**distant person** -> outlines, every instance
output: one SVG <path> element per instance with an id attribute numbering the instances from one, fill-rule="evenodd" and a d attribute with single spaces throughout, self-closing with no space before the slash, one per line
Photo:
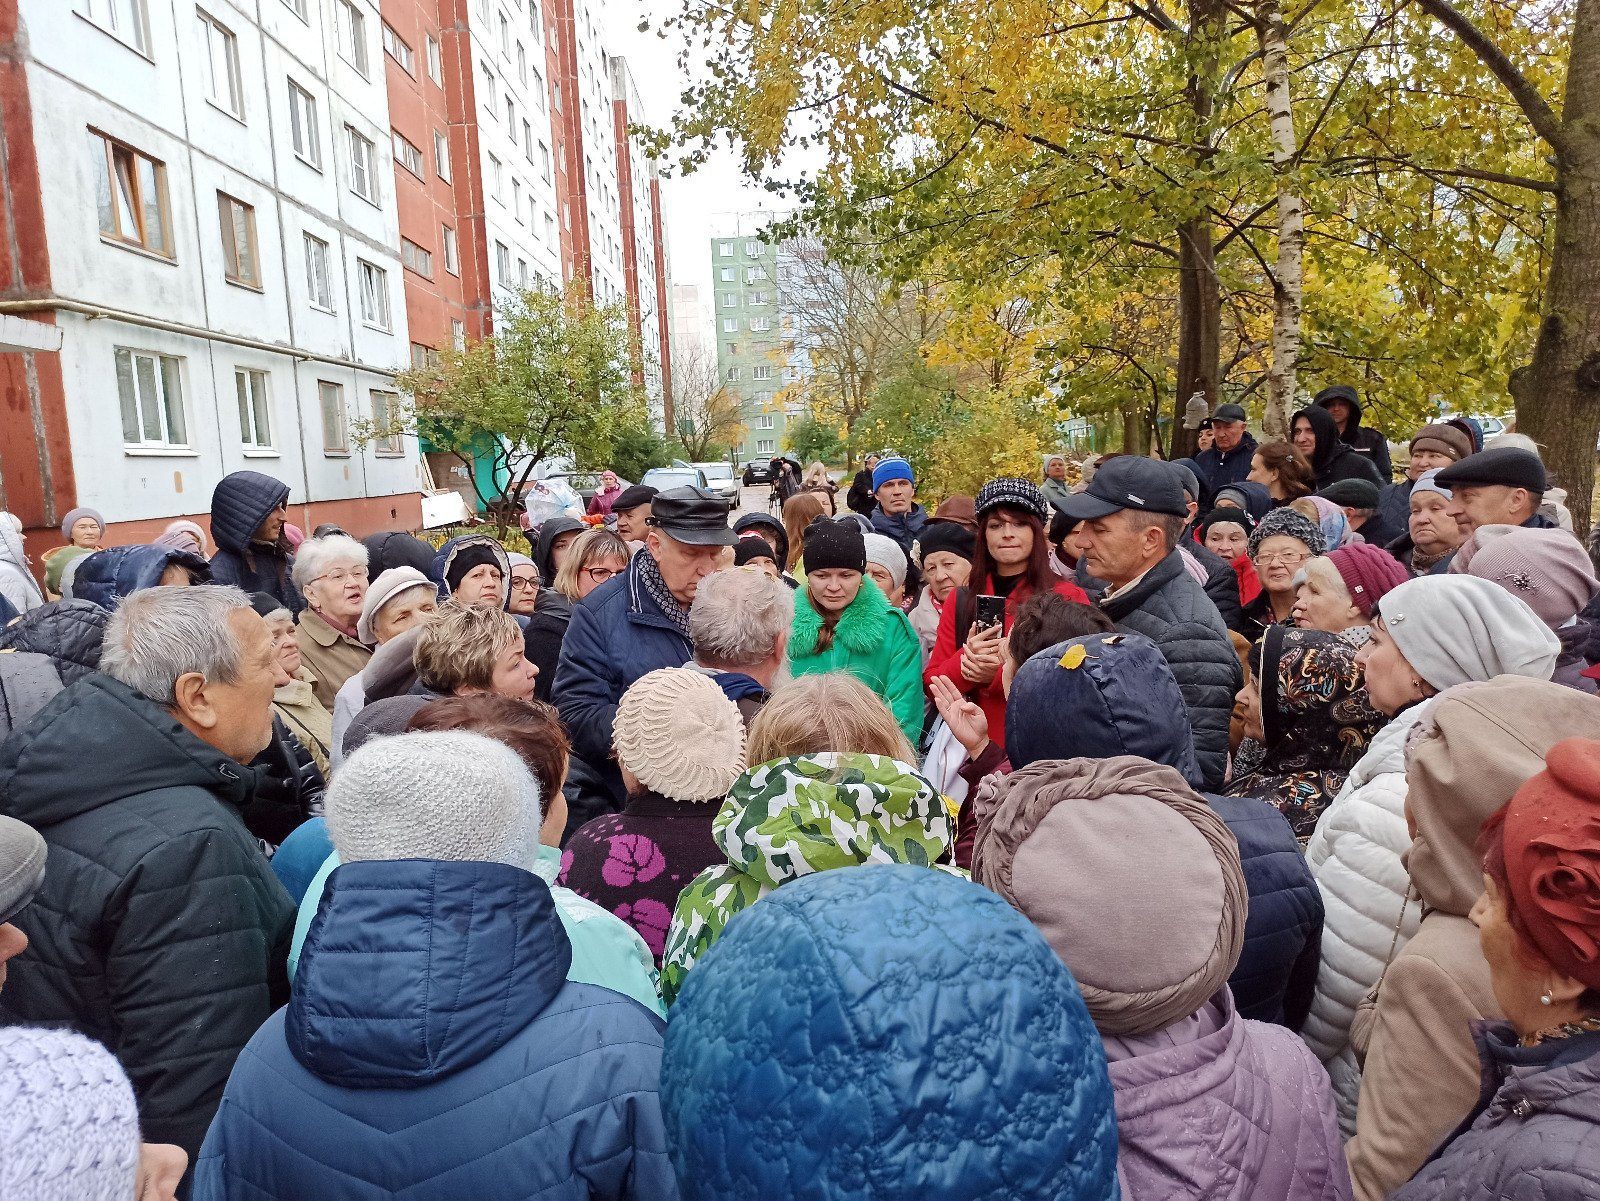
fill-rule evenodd
<path id="1" fill-rule="evenodd" d="M 847 495 L 847 506 L 851 511 L 870 516 L 876 504 L 872 482 L 872 474 L 880 459 L 877 454 L 867 454 L 864 459 L 862 468 L 856 472 Z"/>
<path id="2" fill-rule="evenodd" d="M 1241 405 L 1230 403 L 1218 406 L 1211 418 L 1213 441 L 1211 449 L 1200 451 L 1195 457 L 1198 473 L 1208 495 L 1214 497 L 1219 488 L 1242 481 L 1249 475 L 1258 444 L 1247 428 L 1247 413 Z"/>
<path id="3" fill-rule="evenodd" d="M 289 487 L 274 478 L 252 471 L 237 471 L 223 478 L 213 491 L 210 515 L 211 532 L 218 546 L 211 561 L 214 582 L 234 585 L 249 593 L 263 592 L 276 598 L 296 616 L 306 605 L 305 597 L 292 581 L 293 551 L 285 533 Z"/>
<path id="4" fill-rule="evenodd" d="M 1342 442 L 1373 463 L 1380 478 L 1376 481 L 1380 486 L 1389 484 L 1393 478 L 1392 464 L 1386 438 L 1380 430 L 1362 425 L 1363 411 L 1356 390 L 1348 385 L 1339 384 L 1324 388 L 1314 397 L 1313 404 L 1326 410 L 1334 419 Z"/>
<path id="5" fill-rule="evenodd" d="M 621 482 L 614 471 L 606 470 L 600 473 L 600 485 L 587 506 L 587 514 L 593 516 L 610 517 L 614 503 L 623 491 Z"/>
<path id="6" fill-rule="evenodd" d="M 45 597 L 31 570 L 22 535 L 22 521 L 8 512 L 0 511 L 0 605 L 9 606 L 11 616 L 24 614 L 45 604 Z"/>
<path id="7" fill-rule="evenodd" d="M 1058 504 L 1071 495 L 1071 488 L 1067 481 L 1067 463 L 1065 458 L 1057 453 L 1046 457 L 1044 478 L 1040 485 L 1041 492 L 1052 505 Z"/>
<path id="8" fill-rule="evenodd" d="M 1292 444 L 1309 463 L 1312 469 L 1314 489 L 1320 490 L 1341 480 L 1363 479 L 1380 486 L 1387 482 L 1370 456 L 1364 456 L 1341 439 L 1337 422 L 1327 409 L 1314 405 L 1294 412 L 1291 422 Z"/>
<path id="9" fill-rule="evenodd" d="M 1404 531 L 1389 524 L 1380 511 L 1381 497 L 1379 488 L 1367 480 L 1345 480 L 1330 486 L 1317 495 L 1342 508 L 1351 529 L 1367 543 L 1382 550 L 1401 537 Z"/>
<path id="10" fill-rule="evenodd" d="M 892 538 L 909 556 L 913 544 L 928 519 L 927 511 L 915 499 L 916 486 L 911 466 L 905 459 L 896 457 L 881 460 L 873 470 L 873 489 L 878 508 L 870 515 L 874 531 Z"/>

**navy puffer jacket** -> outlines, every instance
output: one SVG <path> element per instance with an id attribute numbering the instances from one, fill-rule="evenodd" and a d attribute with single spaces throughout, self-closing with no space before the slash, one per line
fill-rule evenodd
<path id="1" fill-rule="evenodd" d="M 954 876 L 918 866 L 884 864 L 817 873 L 787 883 L 740 915 L 688 976 L 671 1013 L 662 1076 L 662 1097 L 675 1167 L 685 1201 L 1105 1201 L 1118 1197 L 1115 1117 L 1103 1047 L 1071 975 L 1035 928 L 995 894 Z"/>
<path id="2" fill-rule="evenodd" d="M 114 611 L 122 599 L 133 592 L 158 586 L 166 569 L 173 565 L 185 568 L 193 584 L 209 583 L 212 577 L 210 565 L 204 558 L 189 551 L 150 545 L 127 545 L 98 550 L 84 558 L 78 566 L 73 582 L 73 598 L 92 602 L 109 611 Z"/>
<path id="3" fill-rule="evenodd" d="M 223 478 L 213 492 L 210 523 L 217 549 L 211 560 L 213 582 L 237 586 L 249 593 L 265 593 L 279 600 L 293 615 L 305 608 L 305 599 L 289 578 L 294 559 L 282 539 L 273 546 L 251 541 L 254 533 L 273 511 L 288 500 L 289 486 L 260 472 L 238 471 Z"/>
<path id="4" fill-rule="evenodd" d="M 501 864 L 407 860 L 348 863 L 333 872 L 303 949 L 292 1002 L 269 1019 L 241 1054 L 197 1162 L 194 1201 L 249 1201 L 322 1199 L 464 1198 L 473 1201 L 675 1201 L 678 1194 L 667 1155 L 658 1099 L 662 1022 L 634 1000 L 609 990 L 565 980 L 572 953 L 547 884 L 527 871 Z"/>
<path id="5" fill-rule="evenodd" d="M 105 628 L 109 618 L 108 611 L 88 601 L 64 600 L 46 604 L 30 612 L 0 630 L 0 650 L 43 654 L 54 663 L 64 685 L 69 685 L 98 670 Z"/>
<path id="6" fill-rule="evenodd" d="M 464 549 L 474 546 L 484 546 L 491 552 L 501 572 L 502 610 L 509 607 L 510 560 L 508 554 L 500 543 L 486 535 L 469 534 L 450 539 L 440 546 L 428 570 L 429 577 L 438 588 L 440 602 L 450 599 L 452 590 L 446 576 L 457 555 Z"/>

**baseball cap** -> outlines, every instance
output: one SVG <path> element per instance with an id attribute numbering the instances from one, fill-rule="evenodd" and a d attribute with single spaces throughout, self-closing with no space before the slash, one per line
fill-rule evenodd
<path id="1" fill-rule="evenodd" d="M 1244 422 L 1248 420 L 1246 410 L 1240 405 L 1233 403 L 1227 403 L 1219 406 L 1212 415 L 1212 422 Z"/>
<path id="2" fill-rule="evenodd" d="M 1167 463 L 1137 456 L 1124 456 L 1103 461 L 1084 492 L 1072 494 L 1058 502 L 1058 507 L 1069 517 L 1079 520 L 1093 520 L 1126 509 L 1186 516 L 1188 511 L 1180 475 Z"/>

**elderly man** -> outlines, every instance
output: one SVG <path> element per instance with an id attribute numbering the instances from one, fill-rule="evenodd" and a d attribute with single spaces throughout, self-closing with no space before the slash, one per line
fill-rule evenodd
<path id="1" fill-rule="evenodd" d="M 872 530 L 893 539 L 908 556 L 928 517 L 925 508 L 915 500 L 915 479 L 910 465 L 904 458 L 895 457 L 882 460 L 874 467 L 872 481 L 876 507 L 870 515 Z"/>
<path id="2" fill-rule="evenodd" d="M 1188 517 L 1183 487 L 1169 465 L 1140 457 L 1121 457 L 1102 464 L 1085 492 L 1072 496 L 1062 509 L 1080 523 L 1069 537 L 1087 573 L 1109 584 L 1099 603 L 1121 631 L 1143 633 L 1162 651 L 1179 685 L 1206 789 L 1216 790 L 1223 784 L 1228 763 L 1230 711 L 1242 682 L 1240 665 L 1216 606 L 1188 572 L 1177 547 Z"/>
<path id="3" fill-rule="evenodd" d="M 753 568 L 717 571 L 700 582 L 689 616 L 689 634 L 694 646 L 694 658 L 685 666 L 712 677 L 729 699 L 735 702 L 747 726 L 760 711 L 786 669 L 786 652 L 793 619 L 793 590 L 774 576 Z"/>
<path id="4" fill-rule="evenodd" d="M 194 1159 L 235 1059 L 256 1028 L 289 997 L 285 962 L 295 909 L 240 817 L 256 783 L 247 767 L 273 736 L 274 652 L 269 629 L 242 592 L 233 587 L 155 588 L 128 595 L 106 626 L 100 671 L 73 683 L 0 748 L 0 809 L 38 829 L 48 843 L 49 871 L 33 903 L 15 919 L 30 941 L 7 984 L 6 1007 L 21 1022 L 69 1025 L 113 1050 L 134 1084 L 145 1141 L 178 1144 Z"/>
<path id="5" fill-rule="evenodd" d="M 654 500 L 658 494 L 658 490 L 648 485 L 636 484 L 622 491 L 613 502 L 611 512 L 614 519 L 617 534 L 629 543 L 642 542 L 645 538 Z M 554 579 L 553 568 L 546 577 L 546 583 Z M 560 566 L 552 563 L 552 568 Z"/>
<path id="6" fill-rule="evenodd" d="M 1544 467 L 1538 456 L 1527 450 L 1508 447 L 1488 449 L 1467 457 L 1439 472 L 1436 478 L 1438 484 L 1451 490 L 1452 498 L 1449 509 L 1465 538 L 1482 526 L 1494 524 L 1540 528 L 1556 528 L 1555 523 L 1540 513 L 1540 505 L 1548 484 Z"/>
<path id="7" fill-rule="evenodd" d="M 569 829 L 603 812 L 616 811 L 625 798 L 621 777 L 611 757 L 615 710 L 625 690 L 640 677 L 661 667 L 680 667 L 694 655 L 689 632 L 689 613 L 700 581 L 729 562 L 736 536 L 728 527 L 730 503 L 708 490 L 688 486 L 660 492 L 653 500 L 642 552 L 634 555 L 627 569 L 577 602 L 562 648 L 553 690 L 557 708 L 570 733 L 575 757 L 595 776 L 596 789 L 586 793 L 587 805 L 569 795 L 569 808 L 593 810 L 582 815 L 574 811 Z"/>
<path id="8" fill-rule="evenodd" d="M 1248 476 L 1258 443 L 1247 431 L 1247 413 L 1241 405 L 1231 403 L 1218 406 L 1212 419 L 1213 446 L 1193 456 L 1207 496 L 1214 496 L 1220 488 L 1244 481 Z"/>

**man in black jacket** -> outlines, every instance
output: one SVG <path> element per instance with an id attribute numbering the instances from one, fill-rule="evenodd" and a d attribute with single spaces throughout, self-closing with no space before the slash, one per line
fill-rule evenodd
<path id="1" fill-rule="evenodd" d="M 127 1071 L 138 1099 L 145 1142 L 178 1144 L 195 1158 L 236 1056 L 260 1024 L 287 999 L 286 955 L 296 910 L 240 818 L 256 776 L 247 766 L 272 739 L 273 649 L 267 625 L 234 587 L 151 588 L 128 596 L 107 624 L 100 673 L 86 676 L 60 694 L 0 749 L 0 811 L 31 824 L 48 842 L 49 869 L 40 892 L 16 921 L 31 941 L 7 982 L 7 1008 L 23 1022 L 67 1025 L 108 1046 Z"/>
<path id="2" fill-rule="evenodd" d="M 863 467 L 855 475 L 847 495 L 847 507 L 852 511 L 869 517 L 876 505 L 872 484 L 873 471 L 879 461 L 879 456 L 875 454 L 868 454 L 863 461 Z"/>
<path id="3" fill-rule="evenodd" d="M 1380 477 L 1378 469 L 1370 459 L 1364 457 L 1341 440 L 1335 418 L 1324 408 L 1315 405 L 1295 412 L 1291 419 L 1291 441 L 1313 468 L 1315 488 L 1319 491 L 1336 482 L 1348 479 L 1365 479 L 1379 486 L 1389 481 Z"/>
<path id="4" fill-rule="evenodd" d="M 1221 788 L 1227 772 L 1229 719 L 1236 694 L 1242 686 L 1242 670 L 1217 607 L 1187 571 L 1177 547 L 1188 517 L 1183 490 L 1171 465 L 1131 456 L 1109 460 L 1097 470 L 1086 492 L 1076 494 L 1061 508 L 1080 523 L 1069 538 L 1087 572 L 1110 585 L 1098 603 L 1121 631 L 1141 633 L 1156 644 L 1177 679 L 1205 787 L 1214 790 Z"/>
<path id="5" fill-rule="evenodd" d="M 1360 455 L 1372 462 L 1378 472 L 1380 486 L 1392 483 L 1393 473 L 1391 458 L 1386 437 L 1381 431 L 1362 425 L 1363 411 L 1356 390 L 1348 385 L 1334 385 L 1321 390 L 1314 399 L 1313 404 L 1324 409 L 1334 418 L 1342 442 Z"/>

